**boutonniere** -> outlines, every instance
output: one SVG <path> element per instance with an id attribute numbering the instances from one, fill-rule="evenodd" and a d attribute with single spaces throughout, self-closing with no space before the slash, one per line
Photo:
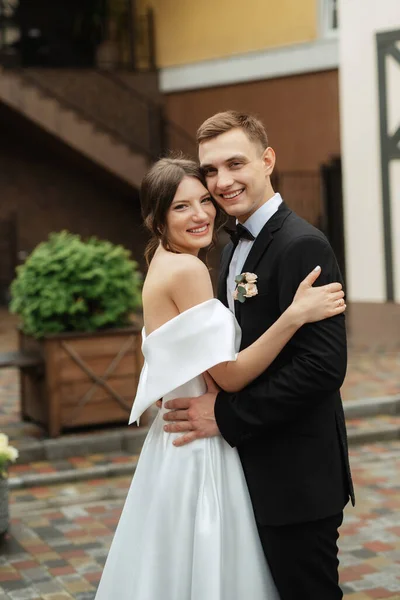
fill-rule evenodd
<path id="1" fill-rule="evenodd" d="M 235 277 L 236 288 L 233 294 L 233 298 L 239 302 L 244 303 L 246 298 L 250 298 L 258 294 L 258 291 L 256 283 L 258 276 L 253 273 L 245 272 Z"/>

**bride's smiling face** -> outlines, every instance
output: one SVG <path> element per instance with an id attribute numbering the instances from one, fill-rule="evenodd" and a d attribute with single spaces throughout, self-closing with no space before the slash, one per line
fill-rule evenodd
<path id="1" fill-rule="evenodd" d="M 211 197 L 208 191 L 199 180 L 193 177 L 185 176 L 182 180 L 178 187 L 173 200 L 168 210 L 166 223 L 167 229 L 166 233 L 168 240 L 168 245 L 175 251 L 197 255 L 200 249 L 204 248 L 210 245 L 212 240 L 216 210 Z"/>

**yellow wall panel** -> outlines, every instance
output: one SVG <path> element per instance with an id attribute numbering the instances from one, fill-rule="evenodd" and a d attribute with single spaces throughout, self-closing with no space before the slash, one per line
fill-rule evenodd
<path id="1" fill-rule="evenodd" d="M 163 67 L 187 64 L 203 60 L 226 57 L 235 54 L 239 54 L 314 40 L 317 36 L 317 0 L 249 0 L 245 2 L 237 0 L 138 0 L 137 5 L 140 11 L 147 6 L 153 6 L 155 14 L 158 67 Z"/>

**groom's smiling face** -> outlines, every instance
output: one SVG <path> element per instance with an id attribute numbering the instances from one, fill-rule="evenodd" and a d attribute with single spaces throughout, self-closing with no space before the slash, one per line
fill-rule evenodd
<path id="1" fill-rule="evenodd" d="M 199 160 L 207 181 L 207 187 L 216 201 L 226 213 L 237 218 L 242 224 L 263 204 L 274 195 L 270 182 L 270 176 L 273 170 L 275 162 L 275 155 L 272 148 L 263 149 L 258 141 L 251 141 L 245 132 L 241 128 L 236 128 L 200 143 L 199 148 Z"/>

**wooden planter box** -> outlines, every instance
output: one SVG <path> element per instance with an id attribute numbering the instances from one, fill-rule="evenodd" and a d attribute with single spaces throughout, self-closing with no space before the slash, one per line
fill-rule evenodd
<path id="1" fill-rule="evenodd" d="M 43 360 L 43 366 L 21 370 L 21 402 L 22 418 L 34 421 L 44 426 L 51 437 L 57 437 L 63 429 L 102 424 L 120 423 L 127 424 L 143 362 L 141 350 L 141 332 L 137 326 L 121 329 L 113 329 L 91 333 L 66 333 L 47 337 L 38 340 L 19 332 L 20 348 L 23 352 L 39 354 Z"/>

